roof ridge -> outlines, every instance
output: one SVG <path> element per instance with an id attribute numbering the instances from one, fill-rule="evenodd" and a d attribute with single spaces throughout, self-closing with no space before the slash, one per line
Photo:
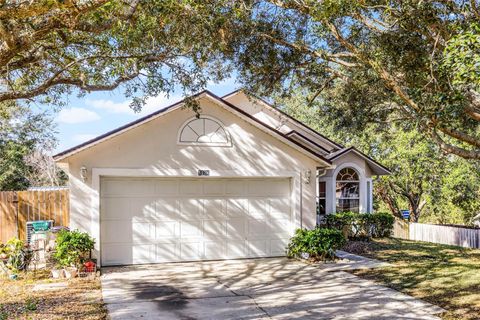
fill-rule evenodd
<path id="1" fill-rule="evenodd" d="M 222 99 L 230 96 L 240 92 L 245 92 L 246 94 L 251 96 L 265 104 L 271 108 L 297 123 L 318 135 L 329 142 L 337 147 L 342 148 L 344 148 L 344 146 L 336 142 L 322 134 L 316 130 L 307 125 L 301 121 L 295 118 L 284 111 L 272 105 L 271 104 L 255 94 L 245 89 L 237 89 L 227 94 L 223 96 L 222 95 Z"/>
<path id="2" fill-rule="evenodd" d="M 240 108 L 209 91 L 205 89 L 200 92 L 176 102 L 168 106 L 119 127 L 113 130 L 111 130 L 94 138 L 80 144 L 67 149 L 54 155 L 53 158 L 56 160 L 78 149 L 89 146 L 91 144 L 106 138 L 114 134 L 146 121 L 158 115 L 159 116 L 165 112 L 183 103 L 187 99 L 197 98 L 205 94 L 206 94 L 233 109 L 266 128 L 272 131 L 281 137 L 313 155 L 328 164 L 332 162 L 324 156 L 298 142 L 274 128 L 257 119 Z"/>

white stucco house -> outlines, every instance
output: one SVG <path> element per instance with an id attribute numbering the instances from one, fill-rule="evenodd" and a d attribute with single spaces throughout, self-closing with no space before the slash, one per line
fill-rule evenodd
<path id="1" fill-rule="evenodd" d="M 243 91 L 236 91 L 223 97 L 204 91 L 195 96 L 201 108 L 199 118 L 190 108 L 184 108 L 181 101 L 91 140 L 57 154 L 54 158 L 69 175 L 70 199 L 70 227 L 89 232 L 96 240 L 95 254 L 101 266 L 116 265 L 275 256 L 284 255 L 286 244 L 297 227 L 313 228 L 319 215 L 348 210 L 364 212 L 372 212 L 372 177 L 389 174 L 389 169 L 352 147 L 345 148 L 261 100 L 248 95 Z"/>

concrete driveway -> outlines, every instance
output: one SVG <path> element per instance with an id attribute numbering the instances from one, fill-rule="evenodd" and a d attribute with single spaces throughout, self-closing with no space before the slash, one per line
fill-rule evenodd
<path id="1" fill-rule="evenodd" d="M 326 265 L 308 265 L 301 262 L 279 258 L 206 262 L 176 263 L 130 267 L 106 268 L 102 280 L 102 288 L 104 299 L 112 319 L 281 319 L 440 319 L 434 315 L 442 312 L 442 309 L 387 288 L 374 284 L 343 271 L 334 264 Z"/>

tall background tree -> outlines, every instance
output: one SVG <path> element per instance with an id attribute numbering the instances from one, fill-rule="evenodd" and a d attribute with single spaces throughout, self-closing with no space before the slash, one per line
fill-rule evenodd
<path id="1" fill-rule="evenodd" d="M 332 102 L 328 90 L 322 93 L 309 105 L 305 104 L 305 100 L 311 93 L 306 89 L 296 91 L 288 97 L 278 97 L 274 99 L 282 110 L 335 140 L 347 146 L 354 146 L 377 159 L 391 170 L 393 174 L 374 180 L 374 191 L 376 210 L 385 210 L 400 218 L 400 209 L 408 209 L 411 213 L 411 221 L 418 222 L 465 224 L 471 225 L 473 217 L 480 212 L 480 163 L 442 152 L 437 144 L 427 138 L 413 126 L 403 126 L 394 119 L 371 123 L 360 126 L 356 124 L 347 125 L 342 117 L 338 117 L 332 108 L 337 108 L 337 104 Z"/>
<path id="2" fill-rule="evenodd" d="M 51 116 L 44 112 L 33 112 L 30 108 L 15 104 L 0 104 L 0 191 L 5 190 L 22 190 L 32 186 L 41 186 L 46 185 L 50 186 L 61 185 L 65 183 L 65 177 L 62 171 L 56 168 L 49 154 L 55 146 L 56 141 L 54 128 L 52 122 Z"/>
<path id="3" fill-rule="evenodd" d="M 245 6 L 250 19 L 237 22 L 238 26 L 227 35 L 234 51 L 233 60 L 245 85 L 260 95 L 269 96 L 273 91 L 286 96 L 299 87 L 310 90 L 305 103 L 310 103 L 318 97 L 319 93 L 333 86 L 337 89 L 331 100 L 340 101 L 337 114 L 357 126 L 370 122 L 382 122 L 393 115 L 395 119 L 421 132 L 442 150 L 467 159 L 480 160 L 480 13 L 478 0 L 467 1 L 373 0 L 274 0 L 257 2 L 250 7 Z"/>

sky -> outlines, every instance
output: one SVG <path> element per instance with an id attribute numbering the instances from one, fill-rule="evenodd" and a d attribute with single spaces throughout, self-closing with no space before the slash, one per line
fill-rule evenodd
<path id="1" fill-rule="evenodd" d="M 68 106 L 59 111 L 55 117 L 58 142 L 58 147 L 54 150 L 54 154 L 79 144 L 144 116 L 178 101 L 183 98 L 183 93 L 177 90 L 168 97 L 164 96 L 153 97 L 148 99 L 141 112 L 136 113 L 129 108 L 129 100 L 124 96 L 122 91 L 119 89 L 111 92 L 98 92 L 92 93 L 80 98 L 73 95 L 68 96 Z M 208 84 L 207 89 L 220 97 L 239 88 L 239 86 L 232 77 L 224 82 Z"/>

